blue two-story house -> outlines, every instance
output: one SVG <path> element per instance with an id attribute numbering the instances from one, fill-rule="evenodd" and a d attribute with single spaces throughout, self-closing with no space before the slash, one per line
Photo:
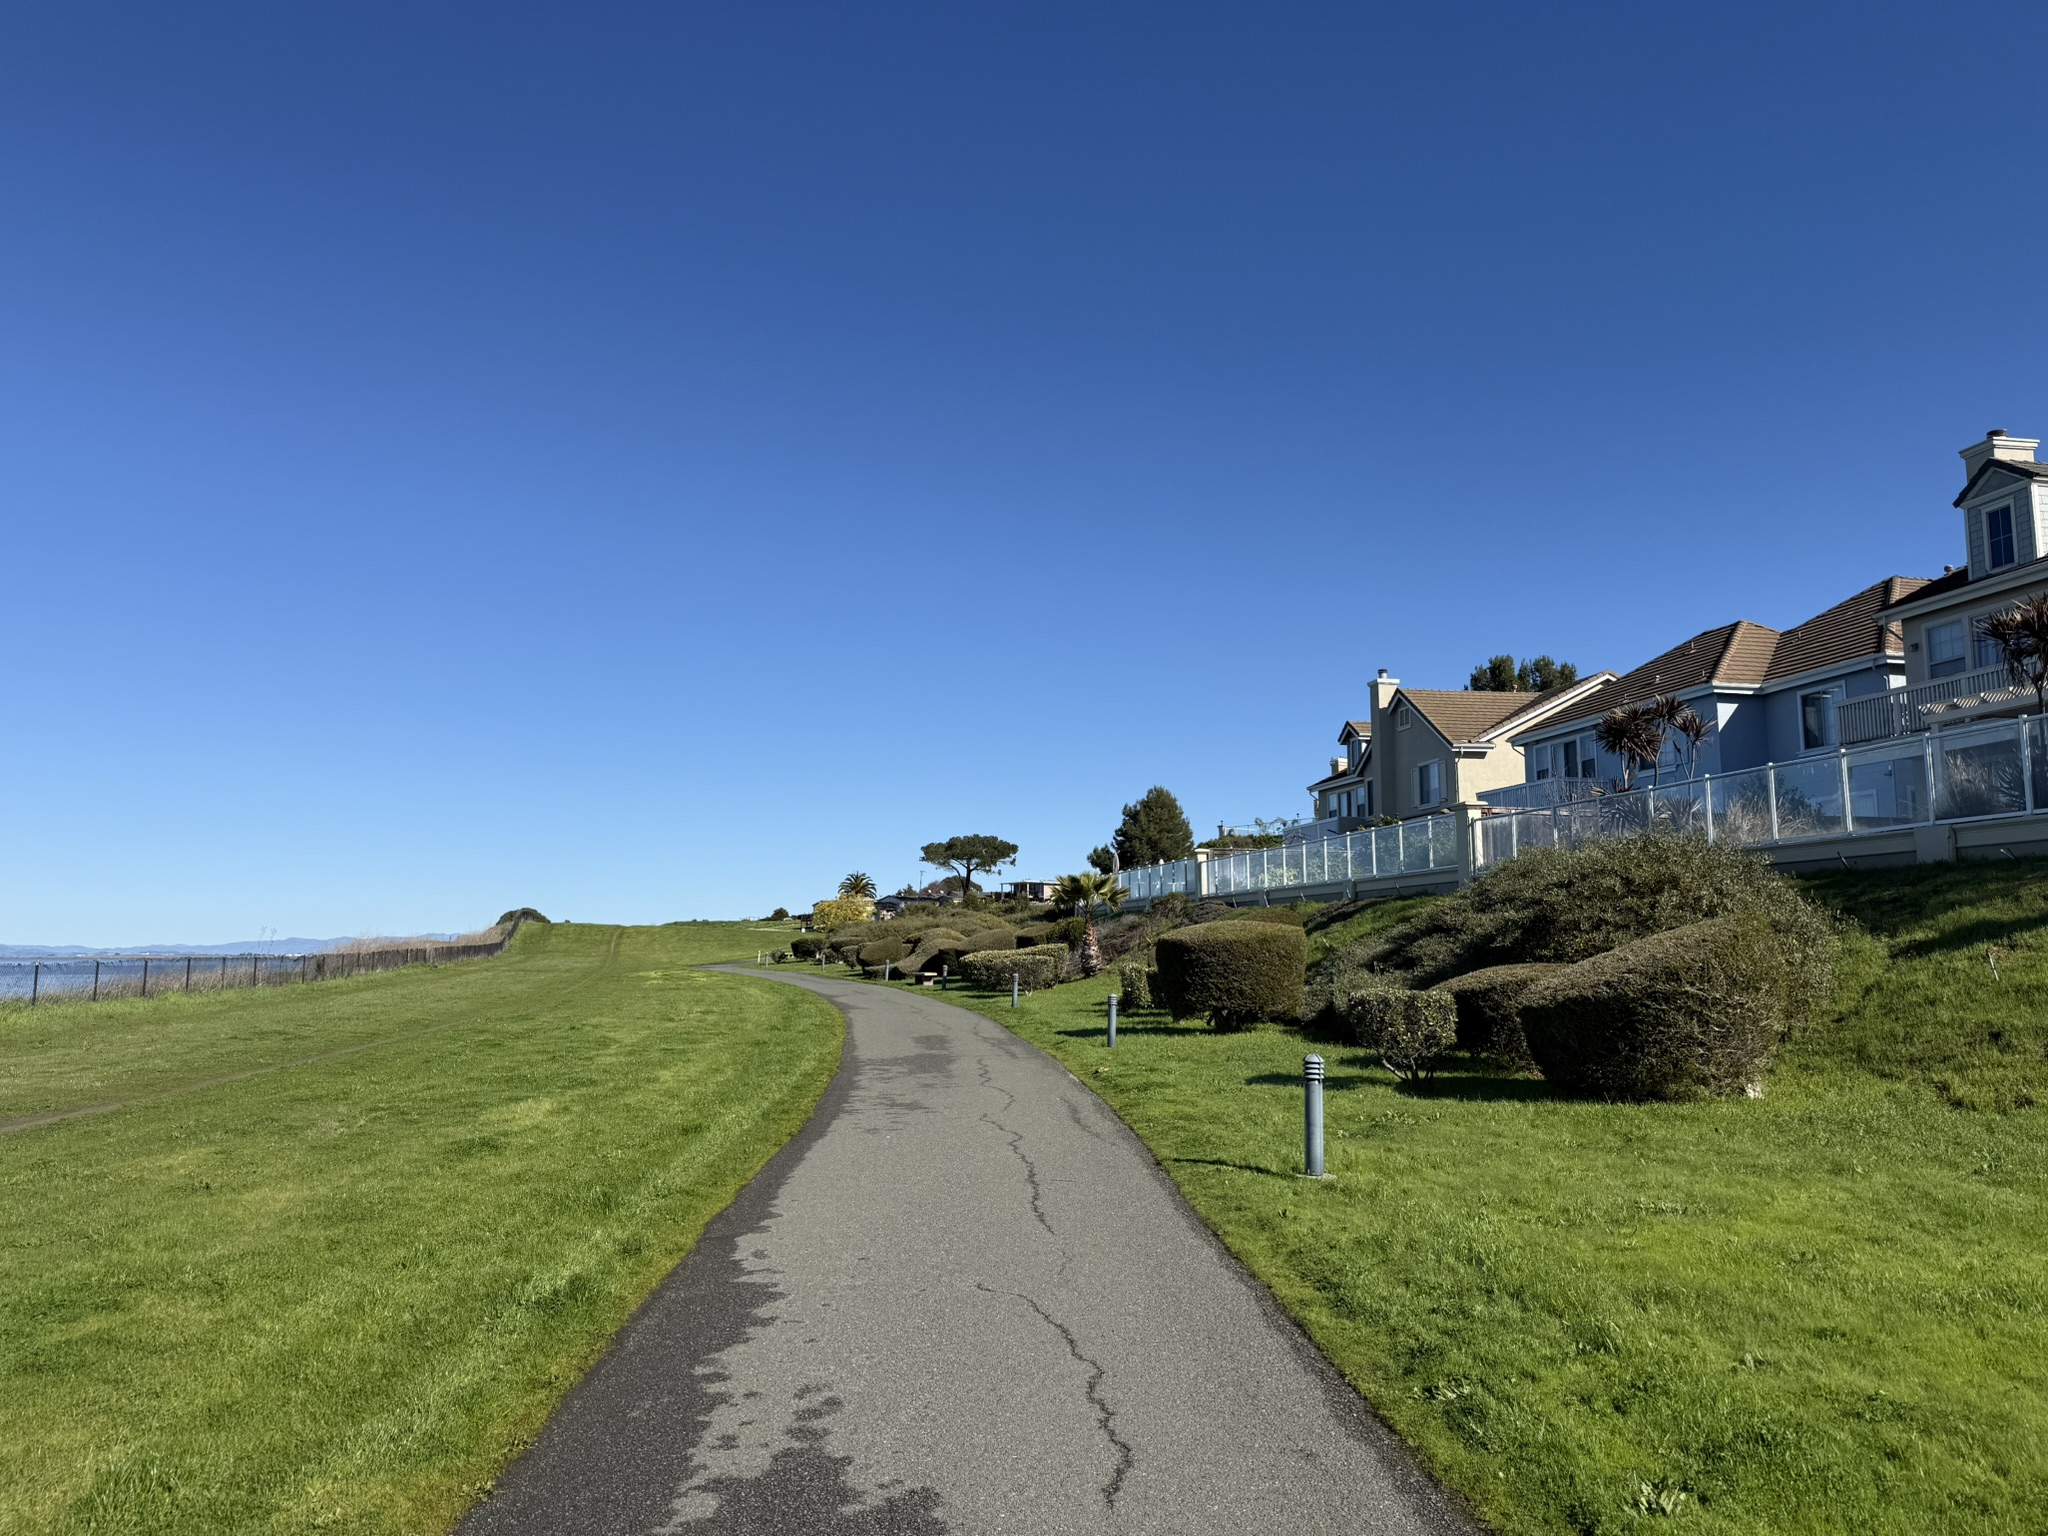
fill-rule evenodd
<path id="1" fill-rule="evenodd" d="M 1601 749 L 1594 734 L 1603 716 L 1617 708 L 1672 695 L 1691 707 L 1708 728 L 1696 752 L 1676 736 L 1667 739 L 1662 762 L 1632 775 L 1637 784 L 1729 772 L 1836 750 L 1843 744 L 1840 713 L 1847 704 L 1904 686 L 1907 660 L 1899 625 L 1885 612 L 1928 584 L 1925 578 L 1894 576 L 1875 583 L 1789 630 L 1780 631 L 1742 619 L 1698 634 L 1621 676 L 1609 676 L 1573 706 L 1511 738 L 1526 766 L 1527 783 L 1483 796 L 1495 806 L 1537 806 L 1572 801 L 1619 788 L 1632 777 L 1618 757 Z"/>

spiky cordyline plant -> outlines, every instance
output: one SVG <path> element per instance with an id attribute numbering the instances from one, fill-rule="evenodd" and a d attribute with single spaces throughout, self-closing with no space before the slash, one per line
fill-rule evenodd
<path id="1" fill-rule="evenodd" d="M 2015 686 L 2029 686 L 2036 693 L 2037 711 L 2048 712 L 2048 590 L 2024 597 L 2010 608 L 1994 614 L 1979 622 L 1978 631 L 1998 647 L 2009 678 Z"/>
<path id="2" fill-rule="evenodd" d="M 1655 767 L 1661 756 L 1664 740 L 1663 725 L 1652 704 L 1620 705 L 1604 716 L 1595 730 L 1596 740 L 1601 748 L 1621 758 L 1624 766 L 1624 788 L 1632 788 L 1635 773 L 1642 765 Z"/>

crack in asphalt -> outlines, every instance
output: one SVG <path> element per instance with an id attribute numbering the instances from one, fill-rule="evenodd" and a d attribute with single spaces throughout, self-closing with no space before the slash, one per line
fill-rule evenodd
<path id="1" fill-rule="evenodd" d="M 1016 1104 L 1015 1096 L 1008 1090 L 994 1082 L 988 1061 L 984 1058 L 977 1058 L 976 1065 L 981 1087 L 1003 1095 L 1006 1101 L 1004 1108 L 1006 1112 Z"/>
<path id="2" fill-rule="evenodd" d="M 1113 1509 L 1136 1460 L 1133 1447 L 1117 1433 L 1114 1424 L 1116 1413 L 1103 1398 L 1100 1388 L 1107 1372 L 1101 1364 L 1082 1352 L 1071 1329 L 1052 1315 L 1034 1298 L 1024 1293 L 998 1290 L 983 1282 L 977 1282 L 977 1288 L 988 1294 L 1009 1296 L 1022 1301 L 1059 1334 L 1074 1360 L 1089 1370 L 1085 1391 L 1087 1400 L 1095 1410 L 1099 1429 L 1117 1454 L 1117 1466 L 1109 1480 L 1100 1490 L 1106 1506 Z"/>
<path id="3" fill-rule="evenodd" d="M 1010 1149 L 1023 1166 L 1029 1190 L 1031 1208 L 1035 1218 L 1048 1235 L 1057 1236 L 1045 1213 L 1037 1171 L 1032 1159 L 1022 1148 L 1023 1133 L 1011 1129 L 984 1112 L 981 1119 L 1007 1136 Z"/>

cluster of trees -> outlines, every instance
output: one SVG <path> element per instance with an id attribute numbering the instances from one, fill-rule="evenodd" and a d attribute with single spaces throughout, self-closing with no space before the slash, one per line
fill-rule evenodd
<path id="1" fill-rule="evenodd" d="M 1576 664 L 1557 661 L 1547 655 L 1519 660 L 1508 653 L 1492 657 L 1474 668 L 1467 686 L 1469 691 L 1528 692 L 1543 692 L 1573 684 L 1579 679 Z"/>

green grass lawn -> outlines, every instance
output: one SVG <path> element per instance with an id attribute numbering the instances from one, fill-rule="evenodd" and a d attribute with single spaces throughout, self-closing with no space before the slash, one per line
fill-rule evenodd
<path id="1" fill-rule="evenodd" d="M 1430 1465 L 1504 1532 L 1621 1532 L 1661 1519 L 1703 1533 L 2038 1533 L 2048 1528 L 2048 1118 L 2048 895 L 2044 867 L 2006 862 L 1828 878 L 1811 889 L 1863 925 L 1844 942 L 1837 1015 L 1788 1046 L 1763 1100 L 1646 1107 L 1563 1102 L 1533 1079 L 1455 1072 L 1428 1091 L 1405 1091 L 1361 1052 L 1272 1026 L 1224 1037 L 1147 1014 L 1127 1021 L 1114 1054 L 1101 1041 L 1107 977 L 1026 999 L 952 994 L 1052 1052 L 1099 1092 L 1149 1144 L 1196 1208 Z M 1311 1048 L 1330 1058 L 1328 1184 L 1300 1180 L 1301 1058 Z"/>
<path id="2" fill-rule="evenodd" d="M 788 941 L 744 923 L 655 927 L 529 926 L 502 958 L 304 986 L 117 1003 L 0 1010 L 0 1118 L 109 1101 L 143 1100 L 115 1112 L 0 1136 L 0 1498 L 0 1529 L 9 1532 L 443 1532 L 521 1446 L 631 1310 L 809 1111 L 837 1065 L 839 1014 L 813 995 L 689 969 Z M 777 1073 L 753 1070 L 772 1048 Z"/>

